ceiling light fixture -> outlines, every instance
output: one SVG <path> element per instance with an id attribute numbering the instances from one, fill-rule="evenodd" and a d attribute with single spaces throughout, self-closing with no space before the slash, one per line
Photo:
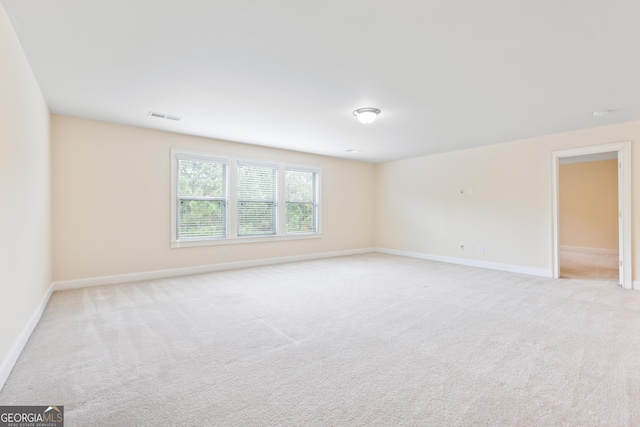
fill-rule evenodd
<path id="1" fill-rule="evenodd" d="M 350 153 L 354 154 L 362 152 L 360 150 L 352 149 L 348 149 L 344 151 L 348 152 L 346 153 Z"/>
<path id="2" fill-rule="evenodd" d="M 368 107 L 364 108 L 360 108 L 352 112 L 362 124 L 369 124 L 374 122 L 381 110 L 375 108 Z"/>

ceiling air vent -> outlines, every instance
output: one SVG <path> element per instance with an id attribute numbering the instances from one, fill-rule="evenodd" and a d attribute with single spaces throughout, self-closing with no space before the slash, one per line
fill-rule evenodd
<path id="1" fill-rule="evenodd" d="M 182 117 L 171 115 L 156 112 L 150 111 L 148 115 L 152 117 L 170 120 L 177 121 L 181 121 Z"/>

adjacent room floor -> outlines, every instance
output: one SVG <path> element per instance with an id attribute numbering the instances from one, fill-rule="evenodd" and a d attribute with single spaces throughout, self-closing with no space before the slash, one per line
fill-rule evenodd
<path id="1" fill-rule="evenodd" d="M 619 259 L 618 253 L 599 253 L 573 249 L 561 248 L 559 252 L 560 266 L 560 277 L 574 279 L 584 279 L 614 281 L 619 284 L 619 269 L 618 265 Z"/>
<path id="2" fill-rule="evenodd" d="M 68 426 L 190 425 L 239 426 L 640 426 L 640 293 L 621 289 L 605 281 L 550 279 L 379 254 L 361 255 L 54 293 L 43 316 L 0 395 L 0 405 L 64 404 Z"/>

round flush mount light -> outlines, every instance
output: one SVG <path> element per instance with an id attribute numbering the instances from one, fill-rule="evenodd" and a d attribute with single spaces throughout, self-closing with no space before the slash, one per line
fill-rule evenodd
<path id="1" fill-rule="evenodd" d="M 369 124 L 374 122 L 378 115 L 381 111 L 376 108 L 367 107 L 365 108 L 360 108 L 354 111 L 353 113 L 361 123 L 365 124 Z"/>
<path id="2" fill-rule="evenodd" d="M 348 152 L 346 153 L 356 154 L 361 152 L 360 150 L 354 149 L 348 149 L 344 151 Z"/>

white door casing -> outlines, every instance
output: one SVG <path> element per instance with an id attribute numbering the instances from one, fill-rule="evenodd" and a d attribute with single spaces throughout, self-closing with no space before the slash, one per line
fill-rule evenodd
<path id="1" fill-rule="evenodd" d="M 630 168 L 631 156 L 631 145 L 629 141 L 621 142 L 552 152 L 552 223 L 552 274 L 553 278 L 559 278 L 559 169 L 559 162 L 561 158 L 612 152 L 618 152 L 618 195 L 619 261 L 620 283 L 624 289 L 633 289 L 632 272 L 631 233 L 631 172 Z"/>

